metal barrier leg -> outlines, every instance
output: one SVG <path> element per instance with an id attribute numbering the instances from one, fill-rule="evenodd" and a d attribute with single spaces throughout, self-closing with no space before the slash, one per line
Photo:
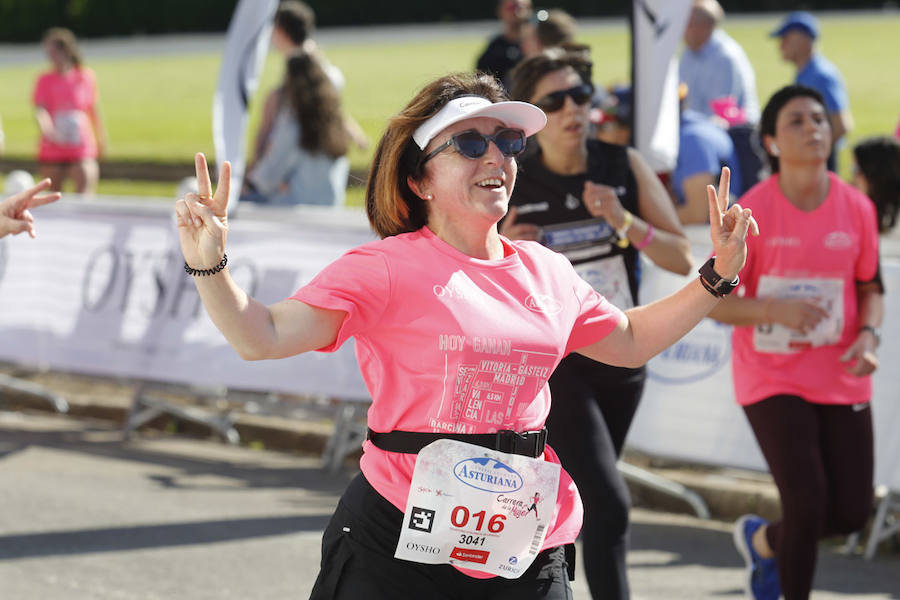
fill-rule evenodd
<path id="1" fill-rule="evenodd" d="M 350 400 L 351 401 L 341 401 L 336 411 L 334 430 L 328 440 L 322 455 L 322 467 L 333 473 L 338 471 L 347 456 L 358 448 L 365 439 L 366 428 L 357 423 L 359 417 L 365 406 L 359 402 Z"/>
<path id="2" fill-rule="evenodd" d="M 626 479 L 680 499 L 684 501 L 691 506 L 698 517 L 702 519 L 710 519 L 710 513 L 706 504 L 698 494 L 676 482 L 621 461 L 616 465 Z"/>
<path id="3" fill-rule="evenodd" d="M 57 412 L 66 414 L 69 410 L 69 406 L 66 400 L 61 396 L 37 384 L 12 377 L 4 374 L 0 374 L 0 388 L 8 389 L 39 397 L 44 399 L 52 405 Z"/>
<path id="4" fill-rule="evenodd" d="M 900 522 L 896 522 L 892 524 L 887 523 L 890 519 L 889 510 L 900 510 L 900 496 L 889 490 L 885 490 L 885 494 L 879 504 L 873 522 L 866 546 L 864 556 L 866 560 L 871 560 L 875 555 L 880 542 L 889 538 L 900 531 Z"/>
<path id="5" fill-rule="evenodd" d="M 127 440 L 133 431 L 160 415 L 168 414 L 184 420 L 206 425 L 219 434 L 226 442 L 237 445 L 240 441 L 240 435 L 234 427 L 234 422 L 230 413 L 222 415 L 216 415 L 195 407 L 178 405 L 148 392 L 153 387 L 148 384 L 141 382 L 136 390 L 133 399 L 131 408 L 126 422 L 123 427 L 123 435 Z"/>

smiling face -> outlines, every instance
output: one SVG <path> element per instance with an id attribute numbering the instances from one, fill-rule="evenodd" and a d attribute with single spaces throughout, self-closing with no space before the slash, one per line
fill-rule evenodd
<path id="1" fill-rule="evenodd" d="M 798 96 L 787 102 L 777 115 L 774 136 L 764 136 L 770 153 L 773 140 L 778 148 L 778 155 L 782 171 L 786 165 L 826 162 L 831 149 L 831 129 L 825 109 L 819 102 L 809 96 Z"/>
<path id="2" fill-rule="evenodd" d="M 579 150 L 585 144 L 589 130 L 590 101 L 578 106 L 570 96 L 566 96 L 562 109 L 547 113 L 547 124 L 537 136 L 543 152 L 548 153 L 562 152 L 567 153 Z M 582 79 L 572 66 L 547 73 L 538 82 L 530 102 L 535 103 L 551 93 L 570 89 L 583 83 Z"/>
<path id="3" fill-rule="evenodd" d="M 429 203 L 429 227 L 433 230 L 449 223 L 460 225 L 491 226 L 497 223 L 506 213 L 510 196 L 515 182 L 517 167 L 515 157 L 505 157 L 492 141 L 485 154 L 475 159 L 467 158 L 456 151 L 452 146 L 437 154 L 425 164 L 425 176 L 412 188 Z M 426 155 L 449 140 L 455 134 L 468 130 L 475 130 L 484 135 L 490 135 L 503 128 L 504 124 L 495 118 L 477 117 L 457 122 L 442 131 L 429 142 L 423 153 Z"/>

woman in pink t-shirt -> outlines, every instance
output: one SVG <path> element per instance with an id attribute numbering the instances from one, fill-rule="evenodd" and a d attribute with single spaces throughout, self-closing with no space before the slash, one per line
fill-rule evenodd
<path id="1" fill-rule="evenodd" d="M 76 193 L 94 193 L 99 176 L 98 159 L 104 153 L 105 133 L 99 111 L 99 100 L 94 72 L 83 65 L 74 35 L 68 29 L 54 28 L 47 31 L 43 39 L 44 49 L 54 68 L 39 77 L 34 90 L 33 101 L 41 136 L 38 157 L 43 175 L 52 179 L 54 190 L 59 191 L 67 178 L 73 178 Z"/>
<path id="2" fill-rule="evenodd" d="M 229 276 L 226 253 L 229 164 L 223 165 L 219 187 L 213 196 L 204 156 L 195 157 L 200 194 L 189 194 L 175 205 L 186 272 L 192 274 L 208 313 L 235 349 L 246 359 L 280 358 L 312 350 L 332 351 L 354 336 L 357 358 L 372 399 L 360 475 L 349 484 L 324 535 L 321 569 L 312 598 L 355 598 L 448 597 L 542 599 L 570 598 L 571 551 L 581 525 L 582 509 L 576 488 L 546 440 L 544 425 L 550 407 L 549 376 L 562 358 L 572 350 L 613 365 L 638 366 L 685 334 L 731 289 L 746 258 L 746 235 L 755 224 L 748 210 L 728 206 L 727 172 L 719 194 L 710 187 L 711 236 L 718 255 L 701 270 L 701 277 L 666 299 L 622 313 L 580 278 L 564 257 L 532 241 L 511 241 L 499 235 L 496 224 L 505 215 L 517 172 L 515 156 L 524 150 L 526 136 L 543 128 L 547 117 L 534 105 L 508 101 L 496 79 L 483 74 L 456 74 L 429 83 L 389 124 L 376 151 L 365 204 L 372 227 L 383 239 L 349 251 L 285 301 L 266 306 L 250 298 Z M 537 496 L 539 511 L 528 511 Z"/>
<path id="3" fill-rule="evenodd" d="M 736 522 L 734 540 L 748 568 L 747 589 L 752 598 L 777 600 L 782 592 L 787 600 L 809 598 L 820 537 L 849 533 L 863 528 L 872 506 L 873 452 L 870 375 L 877 367 L 878 328 L 883 318 L 883 291 L 877 279 L 878 253 L 878 224 L 872 201 L 827 170 L 826 163 L 831 146 L 831 131 L 822 96 L 810 88 L 794 84 L 775 92 L 763 112 L 760 125 L 762 141 L 770 159 L 773 175 L 752 188 L 741 199 L 759 221 L 763 235 L 748 241 L 749 257 L 742 273 L 742 293 L 728 299 L 712 310 L 711 317 L 733 325 L 733 359 L 735 395 L 745 412 L 782 498 L 782 519 L 770 524 L 755 515 L 746 515 Z"/>

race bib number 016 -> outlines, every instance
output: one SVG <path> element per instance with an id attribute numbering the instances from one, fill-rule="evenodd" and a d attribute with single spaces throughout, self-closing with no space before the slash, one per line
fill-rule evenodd
<path id="1" fill-rule="evenodd" d="M 517 578 L 530 566 L 543 544 L 555 508 L 560 474 L 560 466 L 540 459 L 505 453 L 458 441 L 445 439 L 434 442 L 419 452 L 395 557 L 421 563 L 454 565 L 508 578 Z"/>

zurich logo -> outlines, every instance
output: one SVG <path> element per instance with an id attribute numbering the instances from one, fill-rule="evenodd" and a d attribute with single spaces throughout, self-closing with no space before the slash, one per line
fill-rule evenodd
<path id="1" fill-rule="evenodd" d="M 686 336 L 652 359 L 648 364 L 648 377 L 665 384 L 689 384 L 711 377 L 729 363 L 731 352 L 731 328 L 706 319 Z"/>
<path id="2" fill-rule="evenodd" d="M 512 492 L 520 489 L 523 485 L 523 478 L 518 472 L 498 460 L 488 457 L 463 459 L 454 466 L 454 475 L 463 483 L 473 488 L 492 493 L 505 492 Z"/>

